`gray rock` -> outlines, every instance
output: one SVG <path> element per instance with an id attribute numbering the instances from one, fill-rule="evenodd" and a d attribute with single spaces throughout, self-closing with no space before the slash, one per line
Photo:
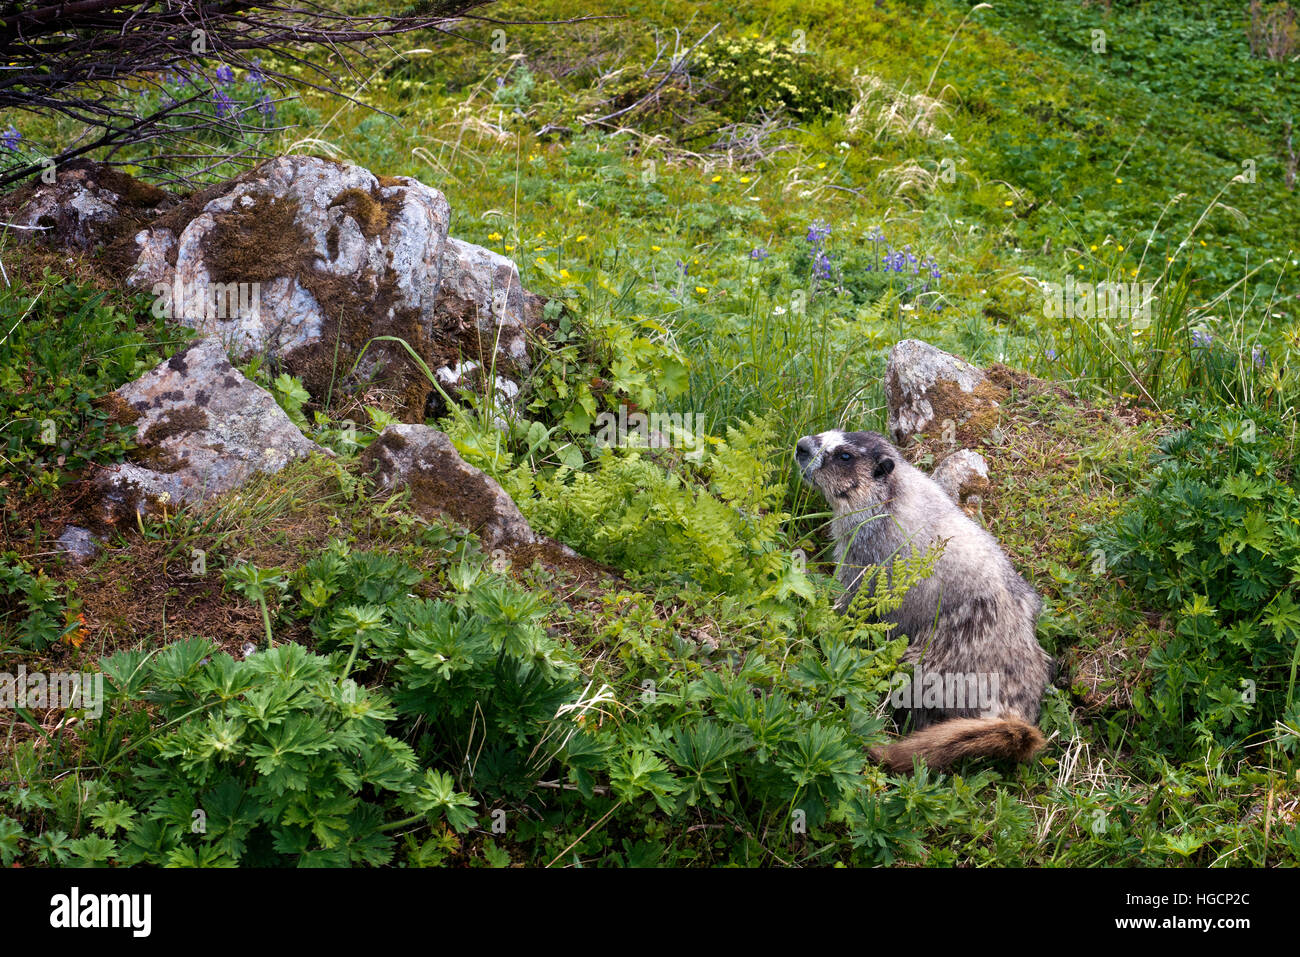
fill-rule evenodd
<path id="1" fill-rule="evenodd" d="M 970 445 L 975 436 L 996 424 L 1002 390 L 991 383 L 980 369 L 925 342 L 910 339 L 901 341 L 891 350 L 886 369 L 885 386 L 889 432 L 896 445 L 905 445 L 918 433 L 935 433 L 948 445 Z"/>
<path id="2" fill-rule="evenodd" d="M 82 161 L 75 161 L 56 171 L 53 183 L 46 183 L 41 175 L 3 200 L 1 219 L 23 228 L 17 232 L 20 239 L 27 240 L 38 238 L 61 247 L 88 251 L 100 244 L 112 241 L 120 230 L 128 229 L 131 223 L 156 217 L 176 202 L 161 190 L 138 181 L 104 164 Z"/>
<path id="3" fill-rule="evenodd" d="M 456 392 L 471 391 L 481 395 L 486 395 L 485 380 L 487 375 L 478 362 L 466 361 L 450 366 L 445 366 L 435 371 L 435 376 L 445 392 L 454 396 Z M 494 426 L 504 431 L 509 429 L 508 420 L 513 420 L 518 415 L 515 402 L 520 393 L 520 386 L 511 379 L 499 375 L 492 377 L 495 405 Z M 446 404 L 440 395 L 434 394 L 430 399 L 427 411 L 430 418 L 437 418 L 446 413 Z"/>
<path id="4" fill-rule="evenodd" d="M 972 495 L 980 496 L 987 487 L 989 480 L 988 466 L 984 457 L 978 452 L 967 449 L 959 449 L 946 457 L 936 466 L 931 474 L 931 478 L 958 504 L 965 504 Z"/>
<path id="5" fill-rule="evenodd" d="M 60 551 L 69 556 L 75 563 L 82 564 L 88 562 L 97 554 L 100 546 L 100 540 L 88 530 L 78 526 L 71 525 L 66 527 L 57 540 L 57 544 Z"/>
<path id="6" fill-rule="evenodd" d="M 112 521 L 144 511 L 196 502 L 236 489 L 258 473 L 274 473 L 311 452 L 331 454 L 306 438 L 278 406 L 270 394 L 245 378 L 228 360 L 224 346 L 216 336 L 199 339 L 139 379 L 115 391 L 108 410 L 120 422 L 135 425 L 138 448 L 131 453 L 132 460 L 99 472 L 96 480 L 102 492 L 106 520 Z"/>
<path id="7" fill-rule="evenodd" d="M 479 380 L 483 378 L 479 363 L 471 361 L 457 363 L 453 366 L 444 366 L 435 371 L 435 377 L 447 390 L 473 388 L 479 385 Z M 519 384 L 503 376 L 493 376 L 494 389 L 500 401 L 511 403 L 518 397 L 520 390 Z"/>
<path id="8" fill-rule="evenodd" d="M 445 319 L 455 320 L 462 328 L 473 327 L 481 338 L 482 353 L 490 355 L 493 348 L 506 367 L 525 371 L 530 367 L 525 333 L 530 324 L 530 295 L 522 288 L 516 265 L 509 259 L 488 249 L 450 237 L 444 247 L 440 273 L 442 278 L 438 299 L 438 312 Z"/>
<path id="9" fill-rule="evenodd" d="M 230 182 L 227 189 L 207 199 L 177 235 L 162 223 L 137 233 L 138 263 L 131 282 L 166 298 L 170 317 L 204 332 L 220 335 L 238 357 L 261 353 L 288 358 L 296 351 L 319 342 L 341 309 L 366 304 L 374 335 L 387 331 L 399 312 L 410 313 L 427 334 L 431 331 L 450 212 L 442 193 L 408 177 L 381 182 L 363 168 L 310 156 L 284 156 L 269 161 Z M 256 305 L 248 294 L 248 308 L 210 308 L 216 297 L 203 294 L 215 283 L 258 285 Z M 329 280 L 345 280 L 346 290 Z"/>
<path id="10" fill-rule="evenodd" d="M 509 548 L 540 543 L 542 539 L 536 535 L 514 502 L 495 480 L 462 459 L 445 433 L 424 425 L 389 425 L 376 441 L 368 447 L 361 459 L 363 471 L 374 476 L 380 490 L 391 492 L 410 487 L 413 510 L 430 517 L 445 514 L 477 534 L 486 549 Z"/>

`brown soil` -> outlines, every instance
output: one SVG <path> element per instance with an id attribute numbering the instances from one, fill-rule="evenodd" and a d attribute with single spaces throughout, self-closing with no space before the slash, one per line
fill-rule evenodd
<path id="1" fill-rule="evenodd" d="M 556 572 L 569 576 L 579 585 L 600 587 L 621 584 L 623 580 L 618 570 L 580 555 L 568 555 L 559 543 L 546 539 L 539 543 L 515 547 L 508 552 L 511 561 L 526 570 L 535 563 L 548 571 Z"/>

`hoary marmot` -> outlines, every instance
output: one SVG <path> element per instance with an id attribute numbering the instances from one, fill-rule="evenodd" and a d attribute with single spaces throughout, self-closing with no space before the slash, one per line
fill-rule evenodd
<path id="1" fill-rule="evenodd" d="M 802 437 L 796 445 L 796 458 L 805 482 L 821 490 L 831 508 L 839 579 L 847 588 L 843 609 L 860 587 L 874 589 L 880 570 L 892 581 L 892 563 L 939 543 L 944 547 L 931 575 L 909 588 L 900 607 L 886 616 L 910 642 L 903 659 L 915 667 L 910 685 L 892 694 L 896 719 L 911 715 L 914 732 L 889 746 L 873 750 L 872 756 L 894 772 L 911 770 L 913 755 L 921 755 L 930 768 L 941 769 L 966 756 L 996 756 L 1028 761 L 1046 742 L 1036 725 L 1052 662 L 1035 638 L 1035 624 L 1042 605 L 1038 594 L 1016 571 L 994 538 L 965 514 L 933 480 L 906 462 L 895 447 L 877 433 L 835 431 Z"/>

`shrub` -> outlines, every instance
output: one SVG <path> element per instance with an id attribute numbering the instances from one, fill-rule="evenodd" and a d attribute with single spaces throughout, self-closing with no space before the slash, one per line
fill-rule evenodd
<path id="1" fill-rule="evenodd" d="M 1257 407 L 1233 411 L 1187 406 L 1184 411 L 1194 424 L 1162 440 L 1151 483 L 1098 541 L 1111 567 L 1162 610 L 1174 615 L 1174 631 L 1146 659 L 1152 678 L 1150 691 L 1134 694 L 1135 709 L 1153 726 L 1152 735 L 1177 750 L 1216 741 L 1227 746 L 1266 729 L 1294 707 L 1299 613 L 1293 571 L 1300 566 L 1300 500 L 1289 464 L 1290 450 L 1280 420 Z"/>
<path id="2" fill-rule="evenodd" d="M 120 770 L 128 754 L 139 763 L 112 782 L 138 814 L 112 846 L 110 855 L 120 862 L 194 866 L 276 865 L 333 866 L 388 863 L 394 852 L 383 809 L 395 805 L 433 819 L 462 824 L 454 812 L 472 801 L 447 790 L 440 776 L 419 774 L 411 747 L 384 732 L 396 715 L 386 695 L 341 678 L 336 665 L 292 642 L 237 662 L 205 640 L 195 639 L 172 644 L 155 655 L 138 651 L 118 653 L 101 663 L 109 684 L 109 720 L 94 724 L 88 745 L 107 770 Z M 124 730 L 136 739 L 132 746 L 114 750 Z M 151 726 L 144 705 L 158 708 L 158 723 Z"/>
<path id="3" fill-rule="evenodd" d="M 734 120 L 745 120 L 759 113 L 773 114 L 781 110 L 800 120 L 824 119 L 847 108 L 852 99 L 852 91 L 827 66 L 791 45 L 781 45 L 774 40 L 742 36 L 712 38 L 701 45 L 695 56 L 693 66 L 702 76 L 721 90 L 722 96 L 717 109 Z"/>

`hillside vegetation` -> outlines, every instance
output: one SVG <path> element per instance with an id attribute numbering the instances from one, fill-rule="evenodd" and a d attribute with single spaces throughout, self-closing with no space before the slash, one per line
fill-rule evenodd
<path id="1" fill-rule="evenodd" d="M 82 513 L 85 475 L 131 453 L 131 437 L 101 398 L 172 354 L 189 338 L 93 260 L 2 240 L 9 285 L 0 290 L 0 671 L 103 671 L 108 699 L 99 718 L 18 708 L 0 736 L 0 864 L 40 865 L 749 866 L 833 865 L 1264 866 L 1300 864 L 1300 599 L 1300 480 L 1293 469 L 1300 362 L 1295 107 L 1300 101 L 1300 61 L 1252 52 L 1252 17 L 1242 3 L 919 2 L 547 2 L 493 5 L 494 18 L 569 21 L 521 26 L 468 22 L 458 38 L 404 37 L 355 87 L 356 105 L 307 93 L 267 110 L 271 153 L 310 152 L 435 185 L 451 198 L 453 234 L 513 258 L 526 288 L 551 298 L 520 415 L 499 430 L 492 400 L 472 399 L 437 421 L 463 457 L 498 480 L 534 526 L 591 560 L 571 568 L 504 562 L 462 529 L 423 518 L 407 496 L 376 496 L 357 459 L 397 412 L 397 397 L 379 389 L 312 397 L 297 380 L 255 363 L 243 367 L 332 458 L 313 457 L 202 508 L 181 508 L 121 528 L 86 568 L 60 557 L 52 538 Z M 800 435 L 832 428 L 884 430 L 884 359 L 899 339 L 920 338 L 983 367 L 1001 364 L 1013 393 L 982 449 L 992 473 L 979 517 L 1046 601 L 1038 638 L 1062 664 L 1040 721 L 1050 746 L 1030 764 L 970 763 L 949 774 L 888 775 L 865 756 L 889 731 L 885 697 L 904 643 L 872 621 L 908 584 L 840 616 L 824 503 L 798 482 L 791 451 Z M 620 407 L 697 413 L 702 452 L 598 447 L 597 416 Z M 1052 292 L 1068 283 L 1149 283 L 1156 301 L 1146 318 L 1052 309 Z M 14 117 L 23 149 L 70 136 L 71 127 Z M 241 74 L 221 91 L 253 103 L 265 91 Z M 49 419 L 65 442 L 41 440 Z"/>

